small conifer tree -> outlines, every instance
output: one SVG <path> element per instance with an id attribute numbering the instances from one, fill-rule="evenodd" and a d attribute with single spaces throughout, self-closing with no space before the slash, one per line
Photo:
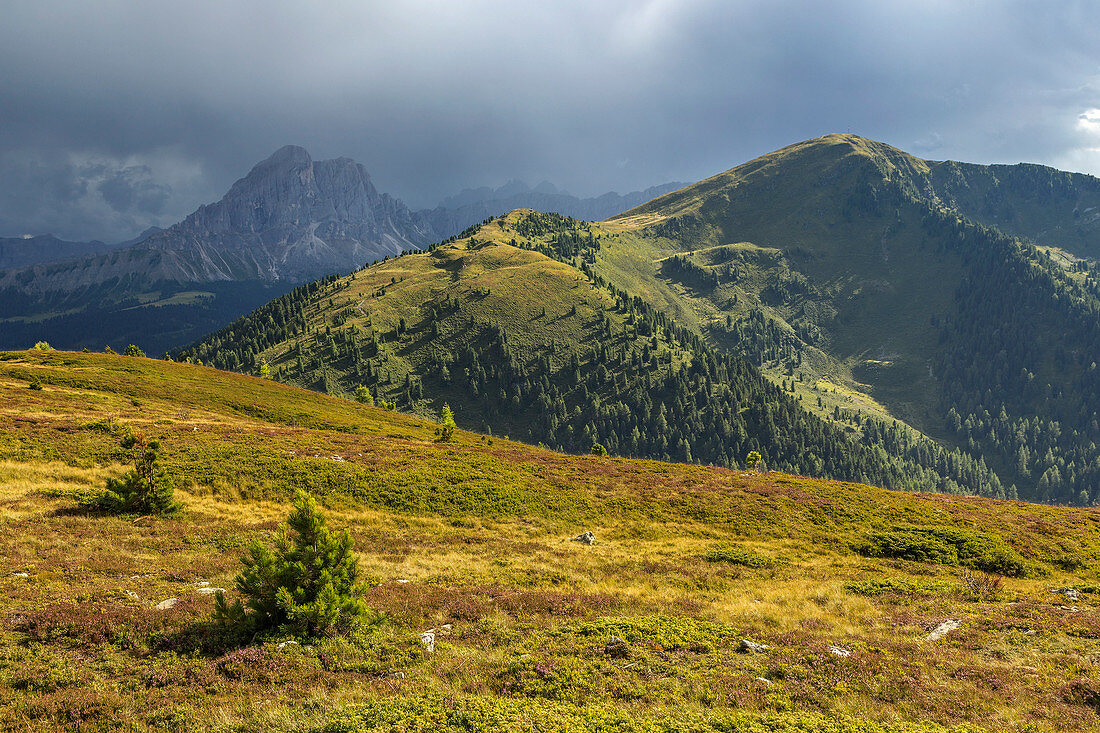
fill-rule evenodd
<path id="1" fill-rule="evenodd" d="M 160 447 L 158 440 L 150 440 L 143 434 L 135 434 L 128 428 L 121 442 L 123 448 L 132 451 L 134 458 L 134 469 L 120 479 L 108 478 L 105 490 L 86 504 L 92 508 L 118 514 L 126 513 L 149 514 L 172 516 L 179 512 L 181 505 L 175 501 L 171 482 L 158 462 Z"/>
<path id="2" fill-rule="evenodd" d="M 130 356 L 140 357 L 144 357 L 147 355 L 138 346 L 134 344 L 130 344 L 125 351 L 125 355 Z"/>
<path id="3" fill-rule="evenodd" d="M 442 410 L 440 441 L 445 442 L 452 442 L 455 430 L 457 428 L 451 408 L 445 403 Z"/>
<path id="4" fill-rule="evenodd" d="M 747 469 L 755 471 L 760 464 L 761 464 L 762 458 L 759 452 L 756 451 L 752 451 L 746 456 L 745 463 Z"/>
<path id="5" fill-rule="evenodd" d="M 271 369 L 266 360 L 262 358 L 259 369 L 259 377 L 266 379 L 272 379 L 272 374 Z"/>
<path id="6" fill-rule="evenodd" d="M 242 561 L 246 568 L 236 577 L 236 588 L 245 599 L 229 604 L 221 592 L 216 593 L 214 620 L 244 634 L 253 634 L 271 631 L 310 638 L 345 633 L 368 621 L 379 622 L 382 616 L 370 613 L 363 600 L 358 561 L 352 552 L 353 543 L 347 531 L 337 534 L 330 532 L 312 496 L 299 490 L 287 524 L 294 535 L 288 534 L 288 526 L 281 525 L 276 535 L 274 551 L 261 541 L 255 541 Z"/>
<path id="7" fill-rule="evenodd" d="M 375 403 L 373 395 L 368 387 L 361 385 L 356 389 L 355 398 L 360 403 L 373 406 Z"/>

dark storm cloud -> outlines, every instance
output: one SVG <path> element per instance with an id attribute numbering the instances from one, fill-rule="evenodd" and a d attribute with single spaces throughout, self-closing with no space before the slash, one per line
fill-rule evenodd
<path id="1" fill-rule="evenodd" d="M 630 190 L 673 179 L 695 180 L 786 144 L 828 132 L 852 130 L 928 157 L 991 162 L 1032 161 L 1100 173 L 1100 56 L 1094 40 L 1100 14 L 1093 3 L 987 2 L 742 2 L 691 0 L 576 2 L 192 2 L 44 2 L 8 4 L 0 30 L 0 236 L 49 230 L 66 237 L 124 238 L 149 224 L 168 224 L 218 196 L 253 164 L 287 142 L 305 145 L 316 158 L 346 155 L 364 163 L 380 188 L 425 207 L 465 186 L 498 185 L 509 179 L 548 180 L 577 194 Z"/>

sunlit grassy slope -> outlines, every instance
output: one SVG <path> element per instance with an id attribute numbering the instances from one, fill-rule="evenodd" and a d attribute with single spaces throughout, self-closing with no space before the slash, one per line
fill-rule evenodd
<path id="1" fill-rule="evenodd" d="M 438 443 L 434 423 L 252 377 L 134 357 L 46 352 L 0 354 L 0 727 L 13 730 L 305 730 L 912 731 L 964 725 L 974 730 L 1078 731 L 1096 727 L 1100 531 L 1098 512 L 972 499 L 896 493 L 854 484 L 645 461 L 571 456 L 459 430 L 454 443 Z M 331 525 L 350 528 L 371 586 L 367 600 L 391 618 L 384 630 L 366 639 L 297 645 L 262 639 L 243 651 L 224 648 L 207 622 L 213 601 L 198 592 L 201 583 L 232 589 L 239 557 L 252 539 L 270 539 L 297 486 L 322 496 Z M 187 508 L 180 520 L 96 517 L 74 512 L 75 500 L 124 470 L 116 443 L 124 425 L 162 440 L 164 461 Z M 874 545 L 911 553 L 930 537 L 956 537 L 959 563 L 866 557 Z M 417 634 L 437 629 L 436 652 L 423 652 Z M 927 634 L 949 618 L 961 625 L 934 642 Z M 760 653 L 739 653 L 741 638 L 769 646 Z M 585 529 L 596 533 L 594 547 L 568 541 Z M 169 597 L 180 600 L 170 611 L 152 608 Z M 1078 588 L 1076 601 L 1049 590 Z M 1011 573 L 987 577 L 977 567 Z"/>
<path id="2" fill-rule="evenodd" d="M 718 344 L 737 350 L 739 346 L 725 323 L 728 315 L 738 319 L 757 309 L 786 329 L 806 352 L 800 365 L 789 358 L 764 359 L 776 378 L 802 373 L 801 392 L 828 400 L 824 412 L 837 405 L 880 415 L 887 411 L 918 427 L 935 429 L 939 420 L 930 413 L 937 387 L 928 367 L 937 343 L 936 317 L 951 311 L 952 296 L 965 275 L 960 257 L 928 242 L 917 211 L 885 204 L 871 216 L 866 209 L 876 199 L 871 187 L 885 180 L 909 183 L 928 175 L 927 163 L 885 145 L 849 135 L 832 135 L 788 147 L 626 212 L 607 225 L 620 230 L 621 245 L 600 249 L 597 272 L 691 312 L 699 327 Z M 678 253 L 719 278 L 714 285 L 668 271 L 665 259 Z M 830 398 L 832 383 L 843 384 L 857 399 Z"/>
<path id="3" fill-rule="evenodd" d="M 1100 180 L 1036 166 L 983 166 L 921 160 L 889 146 L 851 135 L 829 135 L 782 149 L 652 201 L 600 225 L 605 232 L 593 269 L 606 279 L 647 299 L 703 333 L 713 346 L 746 355 L 801 397 L 808 408 L 843 420 L 845 412 L 895 416 L 940 441 L 981 457 L 1024 498 L 1086 504 L 1098 502 L 1093 474 L 1084 479 L 1078 468 L 1096 464 L 1095 350 L 1100 342 L 1100 268 L 1093 259 L 1100 208 Z M 1042 440 L 1009 438 L 1035 423 L 1049 427 L 1051 456 Z M 1041 452 L 1045 458 L 1035 462 L 1027 452 Z"/>

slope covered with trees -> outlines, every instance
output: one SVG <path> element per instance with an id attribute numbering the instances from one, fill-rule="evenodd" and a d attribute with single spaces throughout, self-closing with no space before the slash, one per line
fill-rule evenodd
<path id="1" fill-rule="evenodd" d="M 263 364 L 278 379 L 334 394 L 359 394 L 373 402 L 431 415 L 450 403 L 460 425 L 498 435 L 504 434 L 574 452 L 587 452 L 597 442 L 615 454 L 736 467 L 751 450 L 759 452 L 768 466 L 799 473 L 865 481 L 891 487 L 1005 496 L 1005 488 L 983 462 L 958 450 L 946 450 L 894 423 L 844 416 L 853 423 L 845 426 L 810 415 L 789 388 L 771 383 L 744 359 L 710 349 L 698 334 L 680 326 L 642 300 L 614 287 L 592 272 L 588 264 L 600 246 L 600 228 L 556 215 L 515 212 L 424 252 L 410 253 L 342 278 L 329 278 L 297 289 L 187 350 L 183 355 L 223 369 L 257 372 Z"/>
<path id="2" fill-rule="evenodd" d="M 596 272 L 670 305 L 716 346 L 748 357 L 778 381 L 791 380 L 822 412 L 892 413 L 945 444 L 985 458 L 1006 486 L 1016 486 L 1021 497 L 1046 501 L 1088 503 L 1100 501 L 1097 360 L 1100 355 L 1100 282 L 1096 263 L 1083 258 L 1091 253 L 1090 217 L 1097 181 L 1032 166 L 986 167 L 922 161 L 888 146 L 851 136 L 835 135 L 792 146 L 646 204 L 605 225 L 615 233 L 595 259 Z M 1017 212 L 1004 232 L 986 225 L 1010 218 L 994 214 L 993 200 Z M 849 394 L 848 405 L 827 403 L 838 391 Z M 1076 253 L 1051 247 L 1055 243 L 1078 247 Z M 1034 242 L 1015 238 L 1022 234 L 1044 238 Z"/>

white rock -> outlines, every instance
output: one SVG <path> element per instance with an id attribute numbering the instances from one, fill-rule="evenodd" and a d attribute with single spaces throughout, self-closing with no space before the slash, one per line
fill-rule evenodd
<path id="1" fill-rule="evenodd" d="M 224 588 L 212 587 L 201 587 L 196 589 L 196 592 L 203 595 L 211 595 L 220 592 L 226 592 Z"/>
<path id="2" fill-rule="evenodd" d="M 572 538 L 571 541 L 579 542 L 586 545 L 594 545 L 596 542 L 595 535 L 590 531 L 585 531 L 585 532 Z"/>
<path id="3" fill-rule="evenodd" d="M 756 677 L 754 680 L 762 684 L 766 687 L 769 687 L 773 685 L 773 682 L 765 678 L 761 677 Z"/>
<path id="4" fill-rule="evenodd" d="M 196 582 L 196 587 L 205 587 L 210 586 L 210 582 L 208 581 L 202 581 L 197 583 Z"/>
<path id="5" fill-rule="evenodd" d="M 957 619 L 948 619 L 935 628 L 934 630 L 925 637 L 925 641 L 935 641 L 941 638 L 947 634 L 957 629 L 961 626 L 961 620 Z"/>
<path id="6" fill-rule="evenodd" d="M 178 602 L 178 598 L 169 598 L 157 604 L 154 608 L 159 611 L 163 611 L 171 609 L 175 607 Z"/>
<path id="7" fill-rule="evenodd" d="M 420 640 L 425 649 L 429 653 L 433 653 L 435 649 L 435 634 L 432 632 L 424 632 L 420 634 Z"/>
<path id="8" fill-rule="evenodd" d="M 139 595 L 135 592 L 131 590 L 126 590 L 125 593 L 127 596 L 133 599 L 137 600 L 139 599 Z"/>
<path id="9" fill-rule="evenodd" d="M 770 649 L 769 646 L 751 641 L 747 639 L 742 639 L 739 644 L 740 651 L 744 653 L 762 653 Z"/>
<path id="10" fill-rule="evenodd" d="M 23 572 L 16 572 L 12 574 L 15 577 L 19 577 L 24 578 L 29 577 L 29 573 Z"/>
<path id="11" fill-rule="evenodd" d="M 835 645 L 831 645 L 829 648 L 830 653 L 836 656 L 843 657 L 848 657 L 852 654 L 851 650 Z"/>
<path id="12" fill-rule="evenodd" d="M 394 582 L 401 584 L 406 584 L 410 582 L 408 579 L 398 579 Z"/>

